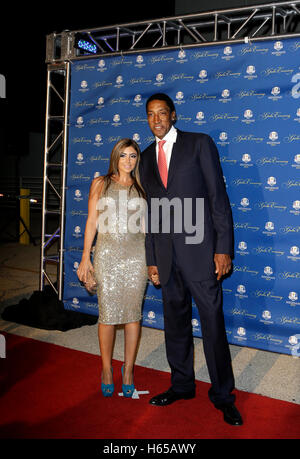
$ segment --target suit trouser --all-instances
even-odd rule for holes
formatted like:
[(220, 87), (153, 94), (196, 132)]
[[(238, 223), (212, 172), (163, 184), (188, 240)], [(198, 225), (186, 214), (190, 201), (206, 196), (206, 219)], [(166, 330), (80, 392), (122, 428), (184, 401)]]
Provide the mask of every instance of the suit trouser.
[(234, 378), (232, 370), (229, 347), (226, 335), (222, 305), (222, 292), (221, 285), (215, 278), (204, 281), (191, 281), (184, 275), (184, 271), (181, 267), (173, 249), (173, 261), (171, 274), (167, 284), (162, 287), (164, 310), (164, 325), (167, 357), (171, 370), (171, 377), (172, 387), (175, 392), (182, 392), (193, 391), (195, 387), (194, 360), (194, 344), (192, 330), (192, 297), (198, 308), (201, 325), (204, 351), (209, 374), (212, 385), (209, 391), (209, 398), (216, 406), (226, 403), (233, 403), (236, 397), (231, 393), (234, 388)]

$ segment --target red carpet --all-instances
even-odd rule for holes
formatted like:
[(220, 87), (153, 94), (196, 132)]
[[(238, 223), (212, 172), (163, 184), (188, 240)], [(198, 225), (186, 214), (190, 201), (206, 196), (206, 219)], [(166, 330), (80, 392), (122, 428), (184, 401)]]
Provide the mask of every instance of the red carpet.
[[(103, 397), (100, 391), (100, 358), (97, 356), (10, 334), (5, 334), (7, 342), (6, 359), (0, 359), (1, 372), (0, 411), (0, 438), (13, 438), (24, 439), (33, 438), (56, 439), (60, 438), (79, 439), (261, 439), (300, 439), (300, 405), (290, 403), (240, 391), (236, 391), (238, 407), (244, 419), (244, 425), (239, 427), (230, 426), (224, 423), (222, 413), (214, 408), (209, 401), (207, 394), (209, 384), (197, 382), (197, 398), (193, 400), (179, 401), (167, 407), (156, 407), (149, 405), (148, 401), (152, 396), (169, 388), (170, 374), (137, 366), (135, 370), (135, 382), (138, 390), (149, 390), (150, 394), (141, 396), (136, 401), (115, 395), (111, 399)], [(121, 392), (121, 362), (113, 361), (116, 392)]]

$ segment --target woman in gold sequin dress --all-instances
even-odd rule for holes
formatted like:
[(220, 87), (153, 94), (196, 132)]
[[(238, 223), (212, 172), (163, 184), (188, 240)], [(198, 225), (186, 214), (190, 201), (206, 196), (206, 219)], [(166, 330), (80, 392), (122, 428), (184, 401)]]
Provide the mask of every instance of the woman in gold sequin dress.
[[(88, 281), (88, 271), (94, 272), (97, 283), (97, 291), (99, 307), (99, 326), (98, 331), (100, 351), (102, 359), (102, 382), (101, 387), (104, 396), (111, 396), (114, 390), (112, 363), (113, 348), (115, 333), (115, 326), (119, 324), (125, 324), (124, 335), (124, 343), (125, 363), (122, 368), (123, 382), (122, 388), (124, 396), (131, 397), (134, 389), (133, 380), (133, 368), (136, 356), (140, 333), (141, 309), (147, 282), (147, 272), (145, 256), (145, 236), (143, 226), (143, 217), (145, 210), (145, 195), (139, 179), (139, 171), (140, 150), (137, 144), (131, 139), (121, 139), (114, 147), (111, 154), (109, 169), (107, 175), (95, 178), (91, 185), (88, 204), (88, 216), (85, 231), (82, 259), (77, 271), (78, 278), (84, 283)], [(92, 265), (90, 255), (96, 231), (98, 231), (95, 251)]]

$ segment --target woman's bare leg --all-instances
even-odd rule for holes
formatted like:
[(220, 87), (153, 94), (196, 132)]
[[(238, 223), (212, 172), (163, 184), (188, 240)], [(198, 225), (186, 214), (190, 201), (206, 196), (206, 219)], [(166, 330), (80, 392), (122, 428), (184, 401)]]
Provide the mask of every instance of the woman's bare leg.
[(102, 382), (105, 384), (112, 384), (113, 380), (111, 368), (112, 368), (112, 359), (114, 342), (115, 334), (115, 326), (113, 325), (99, 324), (98, 329), (98, 333), (100, 352), (102, 360)]
[(138, 347), (141, 329), (140, 322), (134, 322), (125, 324), (124, 337), (125, 347), (124, 351), (125, 359), (124, 370), (123, 383), (127, 385), (133, 384), (133, 368), (136, 358)]

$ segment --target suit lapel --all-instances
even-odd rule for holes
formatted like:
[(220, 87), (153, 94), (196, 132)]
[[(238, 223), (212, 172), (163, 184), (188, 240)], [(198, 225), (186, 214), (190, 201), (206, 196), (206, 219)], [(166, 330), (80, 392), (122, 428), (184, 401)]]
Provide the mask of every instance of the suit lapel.
[(152, 171), (153, 170), (156, 177), (160, 185), (164, 188), (164, 186), (161, 180), (161, 179), (157, 163), (156, 154), (156, 143), (154, 141), (152, 148), (151, 146), (150, 162)]
[(175, 173), (178, 168), (180, 168), (180, 164), (184, 161), (183, 135), (182, 132), (177, 129), (177, 138), (175, 144), (174, 142), (168, 173), (168, 178), (167, 187), (169, 187), (174, 177)]

